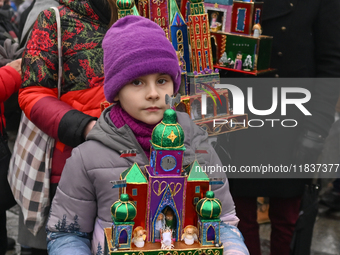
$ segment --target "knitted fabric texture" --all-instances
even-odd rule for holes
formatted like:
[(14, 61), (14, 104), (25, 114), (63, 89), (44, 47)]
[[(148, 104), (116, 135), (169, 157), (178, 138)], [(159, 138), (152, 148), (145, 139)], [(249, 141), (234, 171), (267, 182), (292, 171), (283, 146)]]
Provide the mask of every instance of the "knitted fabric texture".
[(127, 124), (133, 132), (138, 142), (141, 146), (145, 153), (148, 158), (150, 157), (150, 148), (151, 144), (150, 143), (152, 131), (157, 124), (153, 125), (150, 125), (135, 119), (128, 114), (125, 110), (121, 108), (120, 104), (119, 103), (112, 107), (112, 108), (110, 112), (110, 118), (114, 124), (117, 128), (120, 128)]
[(113, 102), (115, 97), (123, 86), (140, 77), (148, 74), (161, 73), (170, 75), (174, 84), (174, 93), (177, 93), (181, 82), (181, 73), (175, 49), (165, 35), (163, 29), (154, 22), (146, 18), (138, 16), (129, 15), (120, 19), (110, 28), (106, 34), (102, 45), (104, 52), (104, 72), (105, 76), (104, 91), (106, 98), (109, 102)]

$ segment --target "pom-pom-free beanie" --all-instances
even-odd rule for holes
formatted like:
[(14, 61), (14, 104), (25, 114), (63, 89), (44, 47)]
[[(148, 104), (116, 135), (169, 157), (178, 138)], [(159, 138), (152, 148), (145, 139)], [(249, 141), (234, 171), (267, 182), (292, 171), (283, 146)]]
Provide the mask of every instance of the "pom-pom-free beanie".
[(102, 46), (104, 51), (104, 72), (105, 76), (104, 91), (106, 98), (109, 102), (113, 102), (115, 97), (122, 87), (141, 76), (157, 73), (162, 73), (170, 75), (174, 84), (174, 93), (177, 93), (181, 80), (181, 71), (175, 49), (166, 37), (162, 28), (154, 22), (146, 18), (138, 16), (129, 15), (118, 20), (107, 32), (104, 38)]

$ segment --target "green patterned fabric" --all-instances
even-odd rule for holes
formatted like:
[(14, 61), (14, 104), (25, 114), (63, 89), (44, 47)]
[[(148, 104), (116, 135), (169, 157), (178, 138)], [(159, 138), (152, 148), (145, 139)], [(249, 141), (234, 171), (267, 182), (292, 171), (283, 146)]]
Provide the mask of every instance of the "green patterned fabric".
[[(63, 50), (63, 70), (62, 95), (70, 91), (76, 91), (91, 88), (102, 85), (104, 76), (103, 67), (103, 58), (102, 41), (107, 29), (107, 25), (102, 23), (97, 15), (91, 7), (88, 0), (74, 1), (63, 0), (64, 5), (59, 6), (60, 9)], [(37, 86), (41, 86), (49, 88), (57, 88), (58, 67), (57, 31), (55, 14), (53, 10), (49, 9), (39, 14), (37, 21), (34, 25), (31, 35), (23, 55), (22, 66), (23, 80), (22, 87)]]
[(151, 143), (155, 150), (185, 150), (184, 143), (184, 133), (182, 128), (177, 122), (177, 115), (175, 111), (171, 109), (167, 109), (164, 113), (162, 121), (153, 130), (151, 138), (152, 138)]
[(219, 217), (222, 211), (222, 205), (219, 199), (215, 198), (214, 197), (214, 193), (213, 191), (209, 191), (206, 193), (206, 197), (198, 201), (196, 208), (197, 213), (203, 218), (208, 219), (215, 219)]

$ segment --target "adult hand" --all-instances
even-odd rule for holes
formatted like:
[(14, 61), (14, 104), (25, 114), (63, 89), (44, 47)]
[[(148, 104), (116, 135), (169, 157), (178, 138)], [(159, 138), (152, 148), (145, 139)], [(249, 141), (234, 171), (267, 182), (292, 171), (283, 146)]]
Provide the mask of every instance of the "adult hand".
[(97, 121), (94, 120), (90, 121), (84, 130), (84, 135), (83, 133), (85, 140), (87, 135), (88, 134), (96, 123), (96, 122)]
[(7, 66), (11, 66), (13, 68), (21, 75), (22, 74), (21, 71), (21, 66), (22, 60), (21, 58), (16, 60), (15, 60), (7, 64)]
[(294, 160), (295, 164), (297, 164), (316, 163), (319, 155), (321, 154), (324, 145), (324, 141), (325, 139), (320, 135), (314, 132), (310, 131), (305, 131), (298, 139), (297, 147), (296, 148), (294, 154)]

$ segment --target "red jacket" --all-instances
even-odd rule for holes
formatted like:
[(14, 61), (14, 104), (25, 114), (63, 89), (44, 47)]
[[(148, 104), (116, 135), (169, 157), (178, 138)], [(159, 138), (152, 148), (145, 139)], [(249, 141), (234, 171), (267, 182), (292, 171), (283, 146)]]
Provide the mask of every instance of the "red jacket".
[(9, 66), (5, 66), (1, 68), (0, 69), (0, 107), (1, 111), (0, 118), (0, 131), (2, 135), (2, 124), (3, 122), (5, 127), (4, 108), (3, 102), (4, 102), (14, 93), (18, 90), (21, 84), (21, 77), (20, 75), (13, 67)]

